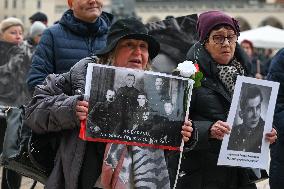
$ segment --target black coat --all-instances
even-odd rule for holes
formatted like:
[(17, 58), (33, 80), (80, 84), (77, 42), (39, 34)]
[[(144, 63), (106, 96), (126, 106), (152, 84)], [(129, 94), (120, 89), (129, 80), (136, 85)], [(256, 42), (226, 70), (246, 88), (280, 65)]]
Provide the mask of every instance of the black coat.
[[(244, 169), (231, 167), (217, 166), (218, 157), (222, 141), (215, 139), (210, 139), (209, 136), (210, 128), (212, 124), (219, 120), (226, 121), (230, 106), (231, 100), (231, 96), (218, 77), (216, 64), (213, 60), (210, 55), (200, 43), (196, 43), (189, 51), (187, 55), (187, 59), (192, 61), (198, 63), (200, 70), (204, 75), (204, 76), (201, 82), (201, 87), (193, 89), (189, 115), (198, 131), (198, 136), (199, 140), (195, 148), (191, 151), (184, 154), (181, 167), (181, 172), (183, 176), (179, 179), (178, 188), (183, 188), (202, 189), (206, 186), (210, 186), (214, 188), (226, 189), (233, 188), (243, 188), (242, 186), (246, 183)], [(248, 69), (249, 62), (243, 51), (240, 48), (237, 44), (235, 55), (236, 59), (245, 67), (245, 76), (249, 73)]]
[(284, 168), (283, 164), (284, 160), (284, 147), (283, 149), (284, 141), (284, 87), (284, 48), (280, 50), (276, 54), (271, 61), (270, 69), (268, 75), (268, 80), (275, 81), (280, 83), (280, 87), (278, 93), (275, 111), (274, 112), (274, 120), (273, 122), (274, 126), (277, 130), (278, 139), (276, 141), (272, 146), (271, 144), (271, 151), (270, 174), (270, 182), (271, 188), (274, 187), (272, 188), (278, 189), (283, 188), (284, 182), (283, 178), (284, 176)]
[(228, 146), (228, 150), (241, 151), (259, 153), (261, 152), (262, 141), (264, 128), (265, 122), (260, 117), (260, 119), (257, 126), (253, 128), (251, 128), (247, 125), (243, 123), (244, 124), (237, 125), (232, 129), (229, 140)]

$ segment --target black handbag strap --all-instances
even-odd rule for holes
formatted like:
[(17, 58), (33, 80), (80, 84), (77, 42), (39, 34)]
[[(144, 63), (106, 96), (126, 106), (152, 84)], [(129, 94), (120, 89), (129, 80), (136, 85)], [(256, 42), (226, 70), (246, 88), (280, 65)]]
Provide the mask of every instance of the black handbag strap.
[[(29, 142), (31, 135), (31, 129), (25, 124), (24, 119), (24, 107), (22, 106), (18, 108), (12, 107), (7, 109), (5, 113), (6, 113), (6, 118), (7, 126), (4, 139), (3, 146), (3, 151), (1, 155), (1, 164), (6, 168), (17, 172), (21, 175), (28, 177), (36, 181), (39, 181), (44, 184), (48, 176), (48, 174), (44, 172), (34, 165), (30, 158), (29, 153)], [(36, 184), (36, 182), (33, 183)]]

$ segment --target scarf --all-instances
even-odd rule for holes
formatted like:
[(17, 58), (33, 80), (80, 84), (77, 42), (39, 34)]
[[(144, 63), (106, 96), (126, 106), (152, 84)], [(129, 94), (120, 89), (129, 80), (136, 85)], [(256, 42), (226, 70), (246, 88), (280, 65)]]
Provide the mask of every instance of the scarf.
[(108, 143), (106, 147), (102, 170), (101, 179), (101, 183), (104, 189), (127, 189), (138, 188), (147, 186), (148, 188), (159, 189), (170, 189), (169, 175), (164, 155), (164, 150), (160, 149), (156, 149), (147, 147), (133, 146), (129, 146), (121, 144), (116, 144)]
[(236, 81), (238, 75), (244, 75), (244, 70), (243, 66), (239, 62), (234, 59), (232, 62), (227, 65), (225, 65), (217, 64), (218, 76), (221, 81), (230, 94), (231, 95), (233, 94)]

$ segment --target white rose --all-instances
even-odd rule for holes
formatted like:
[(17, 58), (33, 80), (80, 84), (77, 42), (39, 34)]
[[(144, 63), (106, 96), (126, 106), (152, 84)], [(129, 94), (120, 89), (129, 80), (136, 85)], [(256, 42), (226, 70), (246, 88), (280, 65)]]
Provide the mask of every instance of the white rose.
[(180, 71), (180, 75), (184, 77), (191, 77), (196, 71), (197, 73), (197, 70), (192, 61), (185, 61), (183, 62), (178, 64), (177, 71), (178, 69)]

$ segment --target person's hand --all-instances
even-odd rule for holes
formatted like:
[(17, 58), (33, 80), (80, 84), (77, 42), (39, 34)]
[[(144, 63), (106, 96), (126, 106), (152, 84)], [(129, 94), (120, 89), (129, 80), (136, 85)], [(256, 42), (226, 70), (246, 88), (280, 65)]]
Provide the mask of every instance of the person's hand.
[(274, 143), (277, 139), (277, 132), (273, 127), (271, 131), (271, 132), (265, 134), (265, 140), (269, 142), (270, 144)]
[(88, 109), (89, 103), (86, 101), (80, 101), (78, 100), (76, 104), (76, 114), (77, 116), (80, 121), (85, 120), (87, 119)]
[(183, 137), (182, 138), (184, 141), (185, 142), (189, 141), (190, 138), (193, 130), (192, 126), (192, 122), (190, 121), (185, 121), (183, 127), (182, 125), (182, 129), (181, 133)]
[(223, 140), (223, 138), (225, 134), (229, 134), (231, 130), (231, 129), (228, 123), (226, 122), (220, 121), (220, 120), (216, 122), (211, 126), (210, 131), (210, 138), (215, 138), (219, 140)]
[(260, 73), (256, 73), (255, 76), (255, 78), (259, 79), (263, 79), (263, 77)]

